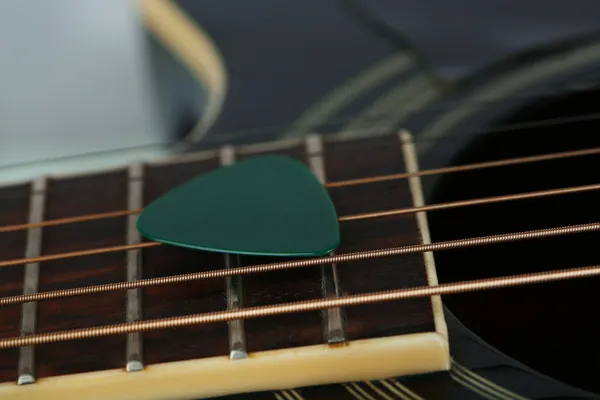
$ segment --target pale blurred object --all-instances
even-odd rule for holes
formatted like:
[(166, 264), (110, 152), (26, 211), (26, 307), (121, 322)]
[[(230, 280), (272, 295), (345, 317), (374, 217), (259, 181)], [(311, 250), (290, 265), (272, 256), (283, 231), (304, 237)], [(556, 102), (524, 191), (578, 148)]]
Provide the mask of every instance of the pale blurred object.
[[(0, 126), (0, 181), (22, 179), (39, 174), (69, 172), (115, 165), (137, 159), (146, 159), (163, 154), (164, 144), (175, 141), (176, 112), (182, 102), (201, 113), (203, 94), (199, 83), (190, 84), (191, 76), (186, 76), (168, 53), (157, 44), (144, 25), (137, 2), (128, 0), (83, 1), (79, 0), (2, 0), (0, 4)], [(78, 163), (54, 161), (49, 166), (38, 161), (73, 156), (93, 152), (107, 152), (126, 148), (136, 148), (132, 150), (83, 157)], [(176, 91), (179, 86), (187, 90)]]

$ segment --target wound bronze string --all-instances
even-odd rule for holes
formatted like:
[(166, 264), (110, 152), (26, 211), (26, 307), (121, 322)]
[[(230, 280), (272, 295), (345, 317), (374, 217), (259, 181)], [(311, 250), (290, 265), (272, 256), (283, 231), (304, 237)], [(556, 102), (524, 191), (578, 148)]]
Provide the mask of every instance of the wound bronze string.
[[(600, 275), (600, 266), (594, 265), (582, 268), (494, 278), (396, 290), (282, 304), (169, 318), (37, 334), (27, 336), (0, 339), (0, 348), (5, 348), (128, 333), (206, 323), (211, 323), (288, 313), (316, 310), (332, 307), (342, 307), (427, 296), (452, 294), (505, 287), (588, 277)], [(455, 240), (426, 244), (370, 250), (323, 257), (247, 266), (229, 270), (223, 269), (187, 274), (36, 293), (0, 298), (0, 305), (6, 305), (59, 298), (185, 282), (195, 280), (222, 278), (230, 276), (255, 274), (288, 269), (333, 264), (343, 265), (348, 262), (422, 252), (437, 251), (515, 241), (526, 240), (596, 231), (600, 231), (600, 222), (585, 224)], [(600, 147), (582, 150), (508, 159), (418, 172), (389, 175), (328, 183), (329, 188), (372, 183), (382, 181), (497, 167), (566, 158), (600, 154)], [(453, 208), (590, 191), (600, 189), (600, 184), (582, 186), (467, 200), (361, 214), (342, 216), (339, 221), (347, 221)], [(159, 246), (156, 241), (138, 244), (115, 246), (3, 261), (0, 266), (9, 266), (89, 255), (124, 251)], [(124, 216), (139, 213), (142, 209), (95, 214), (45, 221), (38, 224), (25, 224), (0, 227), (0, 232), (5, 232)]]
[(340, 266), (344, 266), (349, 262), (432, 251), (439, 251), (478, 246), (524, 240), (528, 240), (596, 231), (600, 231), (600, 222), (593, 223), (543, 229), (487, 236), (424, 244), (388, 248), (341, 254), (331, 256), (247, 266), (242, 266), (231, 269), (222, 269), (162, 277), (66, 289), (11, 296), (0, 298), (0, 306), (93, 294), (106, 292), (180, 283), (198, 280), (203, 280), (256, 274), (297, 268), (310, 267), (336, 263)]
[(308, 300), (282, 304), (253, 307), (167, 318), (52, 332), (0, 339), (0, 348), (9, 348), (89, 338), (180, 327), (192, 325), (225, 322), (235, 320), (256, 318), (274, 315), (313, 311), (329, 308), (348, 307), (364, 304), (377, 303), (421, 297), (427, 297), (437, 295), (448, 295), (549, 282), (592, 277), (600, 275), (600, 265), (593, 265), (579, 268), (475, 280), (429, 286), (425, 286), (369, 293), (350, 295), (333, 298)]

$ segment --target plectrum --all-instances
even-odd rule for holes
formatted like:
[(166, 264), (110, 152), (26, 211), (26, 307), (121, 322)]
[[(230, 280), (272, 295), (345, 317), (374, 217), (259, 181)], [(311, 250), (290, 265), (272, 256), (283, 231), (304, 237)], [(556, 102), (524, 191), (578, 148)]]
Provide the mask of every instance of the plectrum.
[(340, 238), (338, 217), (334, 206), (325, 188), (302, 162), (283, 156), (257, 156), (216, 170), (193, 179), (167, 193), (146, 207), (138, 218), (137, 227), (141, 235), (158, 242), (190, 248), (223, 253), (274, 256), (317, 256), (327, 254), (339, 247)]

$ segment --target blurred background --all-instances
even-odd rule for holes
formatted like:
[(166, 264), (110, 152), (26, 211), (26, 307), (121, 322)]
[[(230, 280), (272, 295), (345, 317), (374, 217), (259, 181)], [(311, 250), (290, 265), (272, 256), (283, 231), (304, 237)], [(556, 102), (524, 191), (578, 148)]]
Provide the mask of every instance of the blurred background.
[[(73, 0), (1, 0), (0, 5), (0, 182), (23, 180), (39, 175), (102, 168), (235, 142), (259, 141), (301, 136), (309, 132), (366, 131), (380, 132), (403, 126), (420, 132), (441, 113), (493, 99), (507, 98), (542, 81), (548, 90), (558, 76), (596, 71), (600, 53), (596, 45), (600, 4), (592, 0), (539, 0), (524, 2), (512, 0), (480, 2), (473, 0), (440, 1), (394, 0), (309, 0), (286, 2), (271, 0), (222, 0), (217, 2), (188, 0), (105, 0), (101, 2)], [(523, 67), (523, 60), (537, 67), (507, 81), (506, 77)]]
[[(379, 135), (405, 128), (414, 134), (421, 169), (600, 146), (600, 91), (600, 3), (596, 0), (292, 0), (101, 0), (0, 0), (0, 186), (42, 175), (81, 173), (231, 144), (293, 139), (309, 133)], [(443, 300), (446, 306), (464, 323), (493, 346), (540, 371), (574, 385), (600, 393), (595, 363), (599, 356), (597, 323), (587, 315), (590, 300), (599, 289), (591, 283), (587, 286), (542, 286), (536, 293), (532, 289), (471, 294)], [(489, 208), (472, 207), (430, 214), (429, 219), (433, 241), (437, 241), (598, 221), (598, 197), (557, 197), (554, 203), (508, 203)], [(554, 268), (595, 264), (597, 236), (585, 239), (571, 241), (482, 248), (435, 255), (440, 283)], [(505, 194), (597, 183), (598, 160), (579, 158), (540, 167), (517, 166), (508, 180), (505, 169), (494, 175), (488, 171), (424, 179), (425, 203), (440, 203)], [(515, 257), (528, 250), (530, 256)]]

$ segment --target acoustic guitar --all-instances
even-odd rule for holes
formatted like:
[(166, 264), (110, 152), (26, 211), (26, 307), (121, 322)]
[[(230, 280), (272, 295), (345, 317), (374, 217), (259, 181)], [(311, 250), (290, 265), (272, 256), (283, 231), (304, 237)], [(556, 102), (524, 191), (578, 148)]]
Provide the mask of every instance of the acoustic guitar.
[[(598, 91), (590, 88), (572, 95), (530, 100), (528, 111), (483, 129), (435, 135), (405, 129), (306, 135), (298, 138), (242, 144), (224, 141), (213, 149), (187, 153), (159, 160), (74, 175), (54, 175), (0, 187), (0, 399), (263, 399), (290, 400), (313, 399), (599, 399), (596, 371), (598, 329), (592, 310), (600, 273), (595, 247), (599, 232), (597, 167), (600, 145), (595, 134)], [(138, 217), (152, 203), (200, 176), (270, 154), (300, 161), (323, 187), (335, 206), (342, 241), (332, 254), (303, 257), (240, 255), (185, 248), (144, 238), (137, 228)], [(224, 227), (198, 226), (204, 233)]]
[[(224, 396), (228, 398), (452, 399), (595, 398), (593, 393), (562, 382), (509, 357), (463, 326), (440, 299), (457, 297), (451, 308), (505, 348), (510, 348), (533, 365), (553, 365), (553, 357), (571, 358), (570, 349), (592, 348), (594, 323), (584, 321), (600, 268), (594, 265), (593, 251), (584, 256), (573, 255), (600, 227), (581, 209), (594, 202), (598, 184), (582, 181), (571, 187), (539, 188), (555, 180), (532, 177), (543, 172), (555, 178), (559, 169), (568, 176), (597, 162), (598, 148), (580, 149), (458, 164), (437, 170), (420, 170), (413, 137), (407, 130), (375, 136), (311, 135), (303, 139), (223, 148), (156, 162), (77, 176), (54, 177), (2, 188), (1, 326), (0, 391), (2, 399), (188, 399)], [(236, 162), (265, 154), (283, 155), (304, 162), (327, 188), (339, 217), (341, 244), (331, 256), (301, 258), (231, 256), (142, 240), (135, 224), (141, 208), (194, 177)], [(440, 202), (425, 205), (421, 181), (433, 175), (463, 176), (440, 184)], [(433, 241), (427, 215), (435, 215), (436, 237)], [(573, 365), (587, 385), (594, 385), (584, 377), (588, 370)], [(516, 218), (525, 230), (509, 231)], [(528, 187), (512, 193), (517, 182)], [(435, 259), (444, 260), (440, 275)], [(469, 157), (485, 158), (485, 150)], [(490, 143), (480, 149), (492, 149), (499, 144)]]

